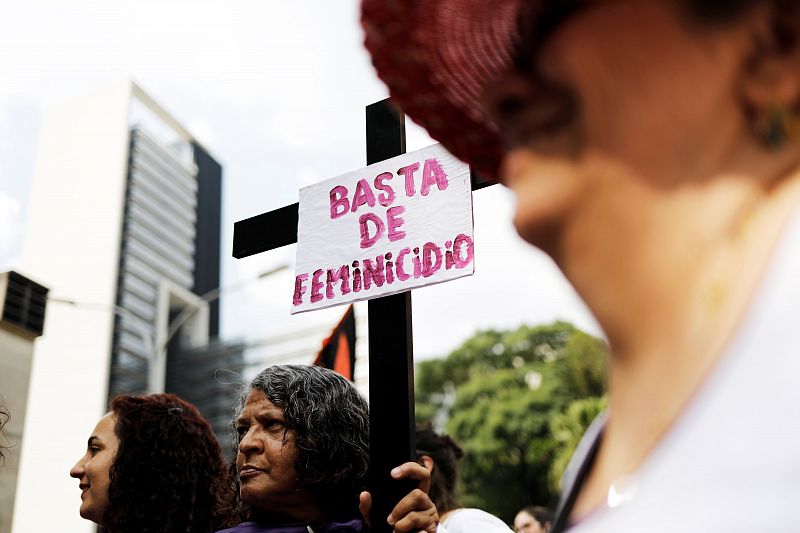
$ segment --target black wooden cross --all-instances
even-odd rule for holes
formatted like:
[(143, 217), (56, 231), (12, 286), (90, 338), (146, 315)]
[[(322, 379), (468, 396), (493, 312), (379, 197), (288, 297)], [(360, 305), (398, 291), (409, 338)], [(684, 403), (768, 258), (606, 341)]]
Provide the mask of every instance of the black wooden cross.
[[(415, 459), (413, 352), (412, 331), (411, 292), (407, 292), (373, 299), (368, 302), (369, 346), (370, 431), (370, 453), (371, 491), (373, 495), (372, 528), (375, 532), (391, 531), (385, 520), (396, 503), (408, 492), (413, 485), (392, 480), (389, 475), (390, 470), (400, 464)], [(298, 204), (296, 203), (234, 223), (233, 257), (243, 258), (297, 242)], [(406, 152), (404, 115), (386, 99), (366, 107), (367, 164), (373, 164)], [(491, 185), (473, 174), (471, 178), (473, 191)]]

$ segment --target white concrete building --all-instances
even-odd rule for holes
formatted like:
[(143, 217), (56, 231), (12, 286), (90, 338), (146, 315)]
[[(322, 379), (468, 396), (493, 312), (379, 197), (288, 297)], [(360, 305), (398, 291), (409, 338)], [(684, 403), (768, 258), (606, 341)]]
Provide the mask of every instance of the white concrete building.
[(97, 420), (105, 413), (110, 395), (162, 390), (169, 377), (167, 367), (180, 368), (181, 364), (165, 364), (171, 338), (168, 332), (170, 318), (188, 306), (198, 309), (176, 337), (190, 337), (190, 344), (203, 344), (218, 332), (218, 310), (199, 297), (219, 286), (221, 168), (205, 149), (176, 121), (136, 85), (127, 81), (53, 108), (45, 113), (32, 185), (20, 269), (51, 289), (45, 331), (35, 350), (12, 531), (16, 533), (51, 532), (90, 533), (95, 526), (79, 517), (80, 495), (77, 482), (68, 476), (69, 469), (84, 453), (86, 442)]

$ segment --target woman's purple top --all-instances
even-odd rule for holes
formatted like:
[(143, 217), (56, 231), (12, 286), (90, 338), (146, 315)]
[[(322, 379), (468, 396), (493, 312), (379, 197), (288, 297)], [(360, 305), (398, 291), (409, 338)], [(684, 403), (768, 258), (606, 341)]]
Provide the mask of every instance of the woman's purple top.
[[(262, 523), (252, 522), (244, 522), (234, 527), (217, 532), (218, 533), (309, 533), (311, 532), (305, 524), (291, 525), (270, 525)], [(313, 527), (313, 533), (366, 533), (369, 531), (366, 525), (360, 520), (353, 520), (348, 522), (330, 522), (321, 527)]]

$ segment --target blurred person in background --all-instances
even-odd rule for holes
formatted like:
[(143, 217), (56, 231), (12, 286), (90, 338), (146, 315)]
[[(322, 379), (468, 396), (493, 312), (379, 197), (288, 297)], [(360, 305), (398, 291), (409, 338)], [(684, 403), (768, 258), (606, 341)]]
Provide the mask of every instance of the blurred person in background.
[(110, 412), (101, 418), (87, 442), (87, 451), (70, 471), (70, 476), (78, 480), (81, 493), (80, 516), (99, 524), (106, 533), (211, 533), (234, 522), (235, 498), (222, 450), (210, 426), (193, 405), (171, 394), (153, 394), (144, 396), (118, 396), (112, 401)]
[[(369, 451), (369, 413), (367, 403), (350, 382), (331, 370), (316, 366), (277, 365), (269, 367), (256, 376), (242, 394), (233, 419), (236, 448), (236, 470), (246, 521), (223, 533), (300, 533), (357, 532), (368, 531), (358, 506), (367, 478)], [(397, 505), (402, 509), (394, 526), (397, 532), (435, 530), (437, 518), (433, 505), (424, 493), (418, 490)], [(412, 478), (426, 471), (420, 465), (403, 465)]]
[(458, 477), (458, 464), (463, 456), (463, 450), (450, 436), (437, 434), (429, 425), (423, 425), (416, 428), (416, 452), (418, 460), (431, 472), (431, 484), (429, 494), (437, 509), (440, 519), (440, 533), (469, 533), (473, 532), (490, 533), (511, 533), (509, 527), (498, 518), (480, 509), (465, 508), (457, 501), (456, 488)]
[(5, 453), (9, 448), (7, 441), (3, 432), (3, 429), (10, 419), (10, 413), (4, 407), (0, 406), (0, 466), (3, 466), (5, 459)]
[(514, 520), (514, 529), (515, 533), (549, 533), (552, 523), (552, 514), (550, 510), (544, 507), (538, 506), (527, 506), (518, 512)]
[(610, 343), (608, 410), (587, 432), (563, 478), (561, 500), (553, 529), (580, 532), (791, 531), (800, 523), (800, 419), (785, 408), (800, 404), (800, 342), (796, 334), (796, 318), (800, 312), (800, 87), (800, 2), (794, 0), (439, 0), (362, 0), (362, 20), (374, 66), (405, 113), (484, 178), (506, 184), (516, 195), (515, 227), (524, 239), (548, 253), (596, 317)]

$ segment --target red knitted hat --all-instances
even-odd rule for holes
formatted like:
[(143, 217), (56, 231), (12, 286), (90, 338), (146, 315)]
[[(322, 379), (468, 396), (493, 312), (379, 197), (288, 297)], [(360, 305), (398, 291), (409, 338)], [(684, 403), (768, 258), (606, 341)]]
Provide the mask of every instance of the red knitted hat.
[(518, 17), (525, 0), (362, 0), (362, 22), (365, 32), (365, 45), (370, 53), (379, 77), (387, 84), (391, 96), (410, 117), (425, 128), (433, 138), (440, 142), (454, 155), (470, 164), (483, 177), (496, 181), (500, 162), (505, 150), (496, 126), (483, 112), (480, 100), (486, 86), (511, 69), (515, 45), (519, 38)]

